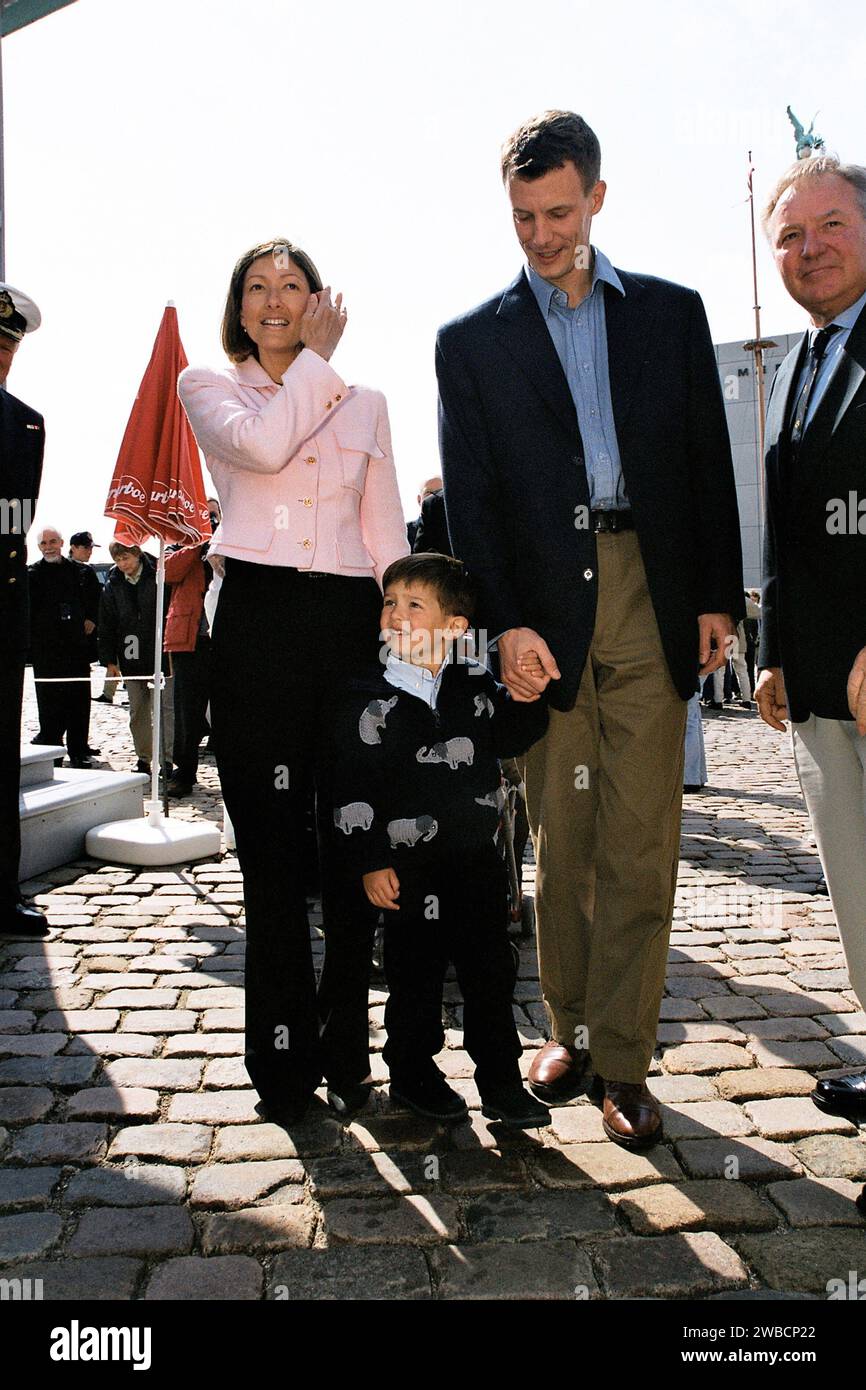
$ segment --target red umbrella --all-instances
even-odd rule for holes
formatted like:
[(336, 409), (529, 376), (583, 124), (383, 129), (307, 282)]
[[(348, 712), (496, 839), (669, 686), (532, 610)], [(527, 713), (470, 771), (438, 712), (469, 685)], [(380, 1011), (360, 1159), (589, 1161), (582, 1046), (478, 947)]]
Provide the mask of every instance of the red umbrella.
[(121, 445), (105, 507), (105, 515), (116, 520), (115, 538), (127, 544), (139, 544), (153, 534), (168, 543), (199, 544), (212, 534), (197, 443), (176, 391), (177, 377), (188, 362), (179, 335), (177, 312), (171, 303), (165, 309), (149, 363), (144, 373)]
[[(161, 672), (164, 595), (164, 543), (200, 544), (212, 534), (197, 443), (177, 394), (177, 376), (188, 363), (179, 335), (176, 308), (170, 303), (166, 306), (149, 363), (141, 382), (120, 449), (106, 503), (105, 515), (116, 520), (115, 539), (127, 545), (140, 544), (152, 535), (159, 539), (154, 667), (154, 673)], [(154, 697), (151, 822), (157, 822), (161, 699)]]

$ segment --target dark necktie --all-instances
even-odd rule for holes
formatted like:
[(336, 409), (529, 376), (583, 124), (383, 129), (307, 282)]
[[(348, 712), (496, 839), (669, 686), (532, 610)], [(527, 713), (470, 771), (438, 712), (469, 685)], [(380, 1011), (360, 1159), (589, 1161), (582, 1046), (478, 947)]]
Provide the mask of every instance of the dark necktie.
[(791, 419), (790, 442), (792, 452), (795, 456), (801, 443), (807, 417), (810, 400), (821, 364), (832, 336), (840, 330), (840, 325), (832, 324), (827, 327), (820, 329), (813, 339), (808, 355), (808, 370), (802, 387), (797, 397)]

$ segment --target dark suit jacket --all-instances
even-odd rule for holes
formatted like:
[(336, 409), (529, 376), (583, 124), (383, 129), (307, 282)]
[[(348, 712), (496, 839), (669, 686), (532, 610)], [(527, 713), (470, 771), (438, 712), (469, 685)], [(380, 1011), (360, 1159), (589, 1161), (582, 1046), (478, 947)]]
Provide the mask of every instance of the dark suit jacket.
[(28, 590), (25, 536), (35, 511), (41, 478), (45, 437), (43, 416), (6, 391), (0, 390), (0, 505), (5, 509), (0, 521), (0, 653), (5, 657), (14, 655), (23, 658), (28, 644)]
[[(791, 721), (802, 722), (812, 713), (824, 718), (851, 719), (846, 692), (847, 678), (856, 655), (866, 644), (866, 506), (859, 515), (856, 503), (866, 497), (866, 314), (863, 310), (852, 328), (837, 368), (803, 436), (795, 467), (788, 446), (791, 399), (806, 352), (808, 334), (785, 358), (772, 382), (765, 435), (766, 507), (760, 667), (782, 666)], [(853, 524), (853, 532), (836, 529), (834, 499), (842, 503)]]
[[(553, 342), (523, 271), (506, 291), (439, 330), (436, 359), (440, 393), (440, 439), (448, 523), (454, 553), (470, 567), (482, 591), (479, 621), (491, 639), (513, 626), (530, 626), (546, 638), (563, 676), (548, 687), (549, 702), (559, 710), (573, 707), (594, 627), (597, 595), (596, 540), (579, 508), (589, 508), (589, 489), (575, 407)], [(696, 292), (655, 278), (618, 270), (626, 294), (604, 285), (611, 393), (621, 462), (665, 655), (677, 690), (684, 700), (695, 691), (698, 662), (698, 614), (725, 611), (738, 620), (744, 613), (741, 548), (735, 484), (718, 372), (702, 301)]]
[(58, 563), (52, 564), (43, 559), (29, 566), (28, 581), (30, 609), (30, 658), (37, 673), (45, 675), (65, 675), (84, 661), (89, 662), (92, 643), (84, 629), (85, 619), (97, 625), (102, 587), (95, 572), (89, 565), (62, 556)]
[(413, 553), (438, 553), (448, 555), (452, 554), (449, 536), (443, 490), (441, 489), (427, 495), (422, 502), (421, 514), (412, 545)]

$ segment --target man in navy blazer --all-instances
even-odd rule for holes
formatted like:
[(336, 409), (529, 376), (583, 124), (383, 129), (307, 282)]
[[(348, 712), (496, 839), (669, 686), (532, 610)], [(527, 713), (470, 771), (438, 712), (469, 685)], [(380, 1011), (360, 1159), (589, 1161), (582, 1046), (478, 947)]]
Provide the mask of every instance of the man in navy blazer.
[[(790, 718), (793, 753), (855, 992), (866, 1007), (866, 169), (822, 154), (801, 161), (780, 178), (767, 204), (763, 221), (782, 280), (794, 300), (809, 312), (812, 326), (779, 367), (771, 388), (766, 429), (766, 518), (761, 642), (756, 700), (763, 719), (779, 731)], [(855, 1119), (866, 1119), (866, 1073), (819, 1081), (812, 1097), (819, 1108)]]
[(537, 860), (536, 900), (540, 972), (552, 1035), (533, 1063), (529, 1080), (539, 1097), (554, 1103), (578, 1090), (591, 1053), (606, 1134), (626, 1147), (646, 1147), (662, 1135), (658, 1107), (646, 1087), (661, 1001), (677, 872), (686, 705), (700, 675), (720, 666), (744, 604), (735, 484), (718, 374), (706, 317), (697, 292), (652, 277), (616, 269), (590, 241), (591, 221), (604, 202), (598, 139), (580, 116), (550, 111), (519, 128), (503, 147), (502, 172), (527, 265), (505, 291), (442, 328), (437, 339), (441, 453), (452, 550), (471, 568), (482, 594), (480, 621), (498, 646), (501, 677), (518, 700), (549, 699), (549, 731), (521, 761)]

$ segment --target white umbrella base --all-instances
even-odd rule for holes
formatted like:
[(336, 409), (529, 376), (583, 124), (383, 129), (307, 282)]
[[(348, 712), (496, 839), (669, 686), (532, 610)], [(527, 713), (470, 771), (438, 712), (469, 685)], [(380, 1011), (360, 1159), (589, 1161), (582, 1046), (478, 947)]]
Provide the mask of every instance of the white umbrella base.
[(189, 862), (219, 854), (221, 849), (221, 835), (219, 827), (209, 822), (189, 822), (173, 821), (158, 815), (156, 820), (141, 818), (104, 823), (89, 830), (85, 841), (87, 855), (108, 861), (152, 867)]

